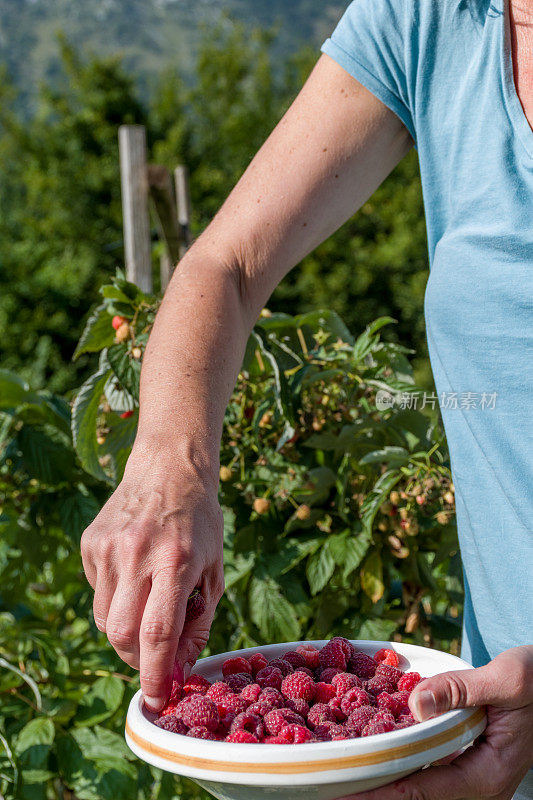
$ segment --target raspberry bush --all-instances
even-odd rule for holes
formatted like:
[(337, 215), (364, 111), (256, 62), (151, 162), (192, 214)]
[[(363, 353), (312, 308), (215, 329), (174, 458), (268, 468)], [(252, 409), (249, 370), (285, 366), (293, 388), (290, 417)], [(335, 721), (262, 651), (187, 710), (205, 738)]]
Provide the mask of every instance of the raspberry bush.
[[(406, 350), (379, 337), (387, 320), (379, 320), (355, 339), (335, 314), (326, 311), (300, 316), (274, 315), (258, 320), (225, 420), (221, 465), (220, 501), (225, 513), (226, 593), (218, 609), (207, 654), (265, 643), (342, 635), (387, 640), (394, 637), (452, 650), (458, 643), (461, 593), (451, 485), (445, 446), (437, 422), (416, 410), (377, 410), (374, 397), (380, 388), (409, 393), (414, 389)], [(136, 676), (123, 665), (91, 622), (91, 593), (80, 568), (79, 539), (121, 477), (136, 430), (139, 378), (143, 353), (159, 301), (145, 295), (120, 276), (102, 289), (102, 304), (92, 313), (75, 355), (93, 352), (98, 367), (71, 401), (46, 392), (36, 392), (12, 374), (0, 371), (0, 794), (7, 798), (85, 797), (94, 800), (123, 796), (143, 798), (206, 797), (196, 786), (140, 764), (122, 747), (122, 725), (128, 701), (138, 685)], [(240, 692), (249, 686), (247, 699), (235, 696), (235, 688), (224, 699), (228, 719), (243, 712), (259, 686), (267, 695), (252, 702), (262, 714), (277, 708), (284, 672), (257, 659), (251, 676), (239, 672), (231, 681)], [(321, 679), (315, 702), (335, 703), (335, 688)], [(395, 691), (385, 677), (378, 677), (372, 686), (376, 694)], [(337, 656), (341, 667), (331, 666), (332, 675), (352, 670), (350, 659)], [(300, 651), (308, 670), (317, 669), (316, 654)], [(307, 701), (293, 698), (286, 706), (300, 716)]]

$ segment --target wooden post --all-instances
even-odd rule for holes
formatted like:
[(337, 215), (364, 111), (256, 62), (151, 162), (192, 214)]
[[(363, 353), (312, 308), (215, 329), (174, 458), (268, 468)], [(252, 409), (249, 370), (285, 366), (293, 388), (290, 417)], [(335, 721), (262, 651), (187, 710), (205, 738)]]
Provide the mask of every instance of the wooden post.
[(166, 289), (172, 275), (173, 269), (180, 257), (180, 240), (181, 234), (178, 220), (171, 175), (166, 167), (159, 165), (148, 165), (148, 179), (150, 195), (154, 205), (159, 232), (159, 238), (165, 243), (165, 252), (161, 259), (160, 265), (161, 269), (161, 289)]
[(119, 144), (125, 252), (127, 278), (145, 292), (152, 292), (151, 238), (148, 205), (148, 188), (146, 158), (146, 133), (143, 125), (124, 125), (119, 127)]
[(167, 289), (169, 283), (173, 273), (176, 262), (171, 259), (166, 251), (161, 254), (160, 259), (160, 274), (161, 288), (163, 292)]
[(191, 204), (189, 184), (189, 175), (187, 167), (183, 165), (179, 165), (175, 170), (175, 181), (177, 205), (178, 221), (181, 230), (180, 253), (180, 258), (182, 258), (191, 244), (190, 222), (191, 212)]

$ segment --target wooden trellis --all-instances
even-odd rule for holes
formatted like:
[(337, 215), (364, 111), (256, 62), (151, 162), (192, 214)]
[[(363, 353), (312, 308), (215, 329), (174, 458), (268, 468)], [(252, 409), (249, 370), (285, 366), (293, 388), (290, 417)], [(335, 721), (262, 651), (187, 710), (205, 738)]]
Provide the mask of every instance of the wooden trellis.
[(119, 130), (119, 143), (126, 271), (128, 279), (147, 292), (151, 292), (153, 288), (150, 218), (149, 206), (151, 201), (159, 239), (164, 243), (164, 252), (161, 258), (161, 285), (164, 291), (168, 285), (175, 265), (183, 256), (191, 243), (190, 224), (191, 209), (188, 172), (186, 166), (180, 165), (174, 170), (174, 181), (170, 172), (164, 165), (147, 165), (146, 142), (146, 132), (143, 125), (122, 125)]

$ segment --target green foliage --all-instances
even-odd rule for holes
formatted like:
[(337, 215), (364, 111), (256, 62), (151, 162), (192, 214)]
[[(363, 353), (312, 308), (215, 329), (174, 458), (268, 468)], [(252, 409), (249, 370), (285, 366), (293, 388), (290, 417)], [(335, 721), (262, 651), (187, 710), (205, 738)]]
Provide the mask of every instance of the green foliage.
[[(191, 176), (194, 236), (204, 229), (297, 92), (319, 53), (311, 48), (288, 57), (276, 50), (280, 40), (269, 31), (249, 29), (226, 18), (203, 32), (193, 73), (187, 81), (174, 71), (163, 73), (152, 82), (149, 105), (140, 101), (137, 87), (117, 58), (79, 58), (74, 49), (61, 41), (54, 76), (40, 89), (39, 108), (30, 118), (22, 117), (7, 79), (2, 83), (0, 113), (0, 326), (3, 332), (0, 348), (3, 367), (14, 370), (36, 387), (65, 392), (87, 375), (90, 349), (105, 345), (97, 326), (79, 346), (74, 364), (70, 360), (90, 307), (97, 301), (97, 289), (123, 262), (122, 230), (117, 134), (121, 123), (143, 123), (147, 129), (150, 160), (174, 168), (179, 161), (188, 164)], [(271, 307), (278, 312), (297, 313), (325, 305), (338, 313), (350, 327), (364, 326), (377, 317), (392, 314), (398, 321), (398, 332), (390, 334), (424, 356), (423, 296), (427, 264), (424, 220), (416, 157), (411, 153), (355, 217), (297, 267), (275, 292)], [(131, 17), (143, 10), (136, 4)]]

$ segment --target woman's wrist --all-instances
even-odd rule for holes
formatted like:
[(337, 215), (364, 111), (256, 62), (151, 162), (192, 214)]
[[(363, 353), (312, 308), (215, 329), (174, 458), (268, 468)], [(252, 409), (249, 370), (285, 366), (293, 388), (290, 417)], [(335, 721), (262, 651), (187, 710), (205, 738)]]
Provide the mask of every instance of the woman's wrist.
[(219, 473), (219, 447), (184, 436), (171, 437), (168, 431), (164, 434), (152, 432), (147, 435), (138, 434), (126, 467), (125, 477), (131, 476), (138, 480), (141, 475), (144, 482), (153, 478), (157, 481), (171, 482), (173, 479), (194, 484), (203, 489), (218, 489)]

